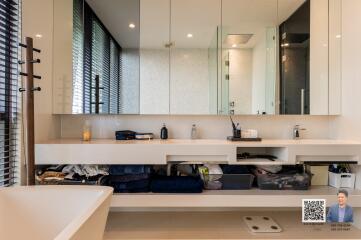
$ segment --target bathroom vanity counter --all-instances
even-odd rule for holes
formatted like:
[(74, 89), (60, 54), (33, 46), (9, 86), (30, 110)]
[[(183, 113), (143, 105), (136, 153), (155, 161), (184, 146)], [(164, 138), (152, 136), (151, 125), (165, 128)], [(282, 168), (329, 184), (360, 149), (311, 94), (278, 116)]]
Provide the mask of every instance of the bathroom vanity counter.
[[(312, 161), (323, 162), (321, 161), (336, 162), (351, 162), (360, 164), (361, 147), (361, 143), (353, 141), (335, 140), (326, 139), (322, 140), (311, 139), (307, 140), (267, 139), (258, 142), (233, 142), (225, 140), (211, 139), (205, 139), (191, 140), (187, 139), (151, 140), (138, 140), (118, 141), (110, 139), (98, 139), (87, 142), (76, 139), (57, 139), (36, 144), (36, 164), (151, 164), (166, 164), (173, 161), (194, 162), (218, 162), (222, 163), (246, 165), (269, 164), (293, 164)], [(271, 161), (263, 159), (257, 159), (237, 160), (237, 153), (244, 153), (242, 152), (259, 153), (273, 155), (277, 157), (276, 161)]]
[(38, 143), (37, 145), (52, 144), (123, 144), (130, 145), (128, 144), (147, 145), (222, 145), (245, 146), (281, 146), (304, 145), (311, 145), (315, 146), (324, 145), (356, 145), (361, 146), (360, 142), (349, 140), (320, 139), (301, 139), (297, 140), (289, 139), (264, 139), (258, 142), (236, 141), (231, 141), (220, 139), (194, 139), (196, 140), (188, 139), (171, 139), (163, 140), (159, 139), (145, 140), (125, 140), (103, 139), (94, 139), (90, 141), (85, 141), (78, 139), (54, 139)]
[[(36, 165), (48, 164), (52, 165), (63, 164), (126, 164), (163, 165), (174, 162), (197, 163), (207, 162), (244, 165), (275, 164), (285, 164), (289, 165), (306, 162), (351, 162), (360, 164), (360, 158), (361, 144), (353, 141), (327, 140), (264, 140), (260, 142), (232, 142), (225, 140), (190, 140), (174, 139), (166, 140), (120, 141), (103, 139), (87, 142), (71, 139), (60, 139), (36, 144)], [(301, 207), (303, 198), (326, 199), (328, 203), (332, 203), (337, 193), (337, 189), (329, 186), (313, 186), (307, 191), (270, 191), (255, 189), (248, 190), (216, 191), (205, 191), (200, 194), (156, 194), (152, 193), (138, 194), (114, 194), (111, 205), (112, 207), (131, 208), (143, 207), (147, 208), (160, 207)], [(237, 153), (248, 152), (265, 153), (277, 156), (275, 161), (264, 159), (249, 159), (243, 160), (237, 159)], [(361, 190), (354, 190), (351, 194), (350, 201), (354, 207), (361, 207)]]

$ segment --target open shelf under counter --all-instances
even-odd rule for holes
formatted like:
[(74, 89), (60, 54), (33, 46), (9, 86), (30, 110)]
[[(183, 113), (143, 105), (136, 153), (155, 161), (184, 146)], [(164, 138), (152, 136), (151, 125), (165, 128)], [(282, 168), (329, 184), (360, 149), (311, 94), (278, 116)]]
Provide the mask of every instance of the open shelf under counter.
[[(59, 139), (37, 143), (35, 147), (35, 160), (37, 165), (47, 164), (152, 164), (157, 165), (162, 164), (166, 164), (170, 161), (211, 162), (219, 162), (231, 164), (246, 164), (250, 165), (265, 164), (294, 164), (309, 161), (336, 161), (361, 163), (361, 143), (353, 141), (335, 140), (326, 139), (324, 140), (305, 140), (267, 139), (257, 142), (234, 142), (218, 139), (203, 139), (191, 140), (187, 139), (149, 140), (140, 140), (118, 141), (110, 139), (97, 139), (86, 142), (75, 139)], [(264, 161), (257, 160), (237, 161), (237, 152), (243, 149), (266, 150), (265, 152), (277, 156), (279, 160), (272, 163), (266, 160)]]
[[(337, 201), (337, 189), (329, 186), (313, 186), (308, 190), (304, 191), (288, 190), (262, 190), (258, 189), (244, 190), (207, 190), (202, 193), (196, 194), (168, 194), (150, 193), (114, 194), (112, 200), (111, 207), (130, 208), (154, 208), (200, 207), (258, 207), (302, 207), (302, 199), (326, 199), (327, 205), (331, 205)], [(349, 190), (349, 204), (354, 207), (361, 207), (361, 190)]]

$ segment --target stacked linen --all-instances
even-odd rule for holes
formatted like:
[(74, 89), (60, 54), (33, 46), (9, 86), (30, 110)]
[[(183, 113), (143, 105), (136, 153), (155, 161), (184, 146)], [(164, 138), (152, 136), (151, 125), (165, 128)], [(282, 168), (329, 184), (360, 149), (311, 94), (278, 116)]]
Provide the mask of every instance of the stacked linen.
[(102, 179), (101, 185), (104, 185), (113, 187), (115, 193), (134, 193), (149, 192), (151, 170), (151, 166), (139, 165), (113, 165), (109, 167), (109, 176)]

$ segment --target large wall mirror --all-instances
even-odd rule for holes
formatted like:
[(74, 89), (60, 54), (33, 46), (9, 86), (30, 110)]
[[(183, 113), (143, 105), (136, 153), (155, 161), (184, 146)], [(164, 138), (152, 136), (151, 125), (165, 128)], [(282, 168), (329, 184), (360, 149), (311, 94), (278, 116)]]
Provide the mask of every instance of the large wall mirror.
[[(54, 0), (54, 102), (54, 114), (135, 114), (210, 115), (330, 115), (340, 114), (341, 98), (341, 0), (106, 0)], [(64, 19), (70, 20), (64, 25)]]

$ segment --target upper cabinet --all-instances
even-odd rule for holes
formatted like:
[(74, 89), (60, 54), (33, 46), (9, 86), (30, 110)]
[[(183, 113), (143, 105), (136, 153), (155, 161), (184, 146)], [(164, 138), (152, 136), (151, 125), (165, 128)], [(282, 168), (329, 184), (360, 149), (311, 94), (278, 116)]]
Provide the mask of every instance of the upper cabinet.
[(169, 114), (170, 83), (169, 85), (170, 64), (170, 0), (140, 0), (140, 85), (140, 114)]
[(171, 0), (171, 29), (170, 40), (171, 44), (170, 53), (170, 114), (200, 114), (204, 115), (213, 114), (217, 114), (217, 67), (218, 61), (217, 56), (219, 27), (221, 24), (221, 0)]
[(243, 114), (275, 114), (277, 106), (276, 92), (277, 74), (278, 38), (277, 34), (278, 30), (278, 0), (222, 0), (222, 37), (221, 41), (222, 51), (220, 69), (222, 73), (219, 86), (222, 88), (222, 97), (220, 113), (225, 115), (232, 114), (238, 115)]
[[(341, 0), (106, 0), (54, 0), (54, 67), (53, 76), (54, 114), (122, 114), (223, 115), (303, 115), (335, 115), (341, 112)], [(70, 20), (64, 25), (64, 19)]]
[[(109, 0), (105, 1), (93, 0), (54, 0), (54, 71), (53, 75), (54, 97), (53, 103), (54, 113), (69, 114), (139, 114), (139, 108), (139, 1), (133, 0)], [(70, 23), (64, 25), (64, 19), (73, 19)]]

